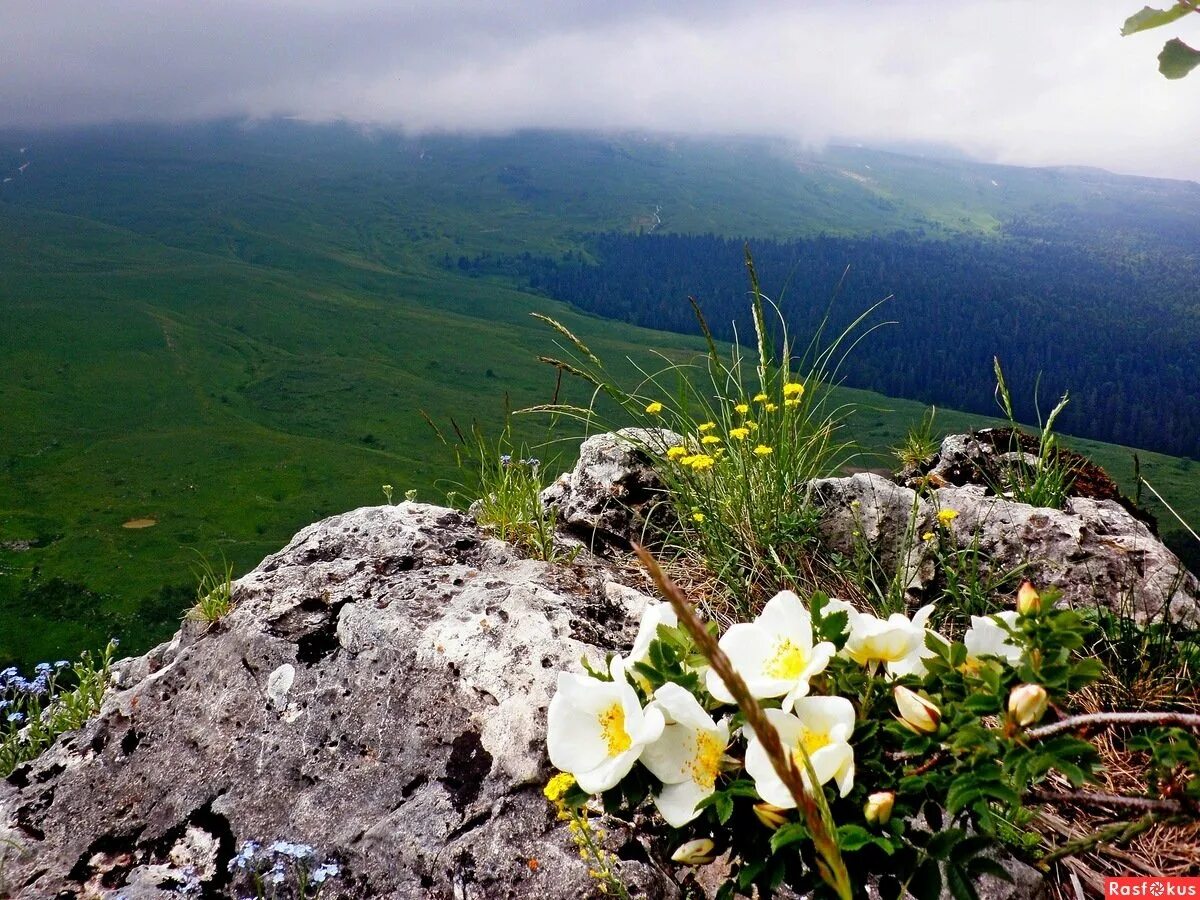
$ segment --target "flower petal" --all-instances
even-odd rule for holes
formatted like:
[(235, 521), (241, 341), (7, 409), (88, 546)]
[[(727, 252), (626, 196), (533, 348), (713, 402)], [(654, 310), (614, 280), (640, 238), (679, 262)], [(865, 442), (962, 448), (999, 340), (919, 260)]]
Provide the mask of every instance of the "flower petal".
[(680, 828), (701, 814), (696, 808), (697, 804), (713, 793), (712, 789), (703, 787), (689, 779), (682, 782), (666, 785), (663, 790), (654, 796), (655, 805), (666, 822), (674, 828)]

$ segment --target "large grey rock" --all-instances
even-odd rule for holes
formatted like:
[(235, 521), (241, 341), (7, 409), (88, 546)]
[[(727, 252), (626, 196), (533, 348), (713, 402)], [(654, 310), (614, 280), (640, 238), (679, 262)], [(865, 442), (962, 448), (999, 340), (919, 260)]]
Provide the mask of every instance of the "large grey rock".
[(669, 506), (664, 502), (666, 486), (653, 465), (652, 456), (661, 456), (670, 447), (684, 443), (684, 438), (666, 429), (625, 428), (617, 432), (592, 436), (581, 444), (579, 460), (571, 471), (564, 474), (542, 492), (543, 503), (557, 511), (561, 525), (596, 550), (612, 548), (627, 549), (631, 540), (645, 541), (648, 528), (670, 526)]
[[(213, 896), (223, 895), (229, 860), (245, 839), (299, 841), (340, 862), (344, 873), (320, 894), (329, 898), (557, 898), (593, 896), (596, 885), (540, 791), (550, 771), (544, 751), (545, 715), (558, 670), (573, 668), (584, 654), (601, 663), (603, 648), (631, 640), (641, 597), (635, 592), (605, 589), (603, 570), (566, 569), (516, 557), (508, 545), (486, 540), (464, 516), (435, 506), (403, 504), (355, 511), (311, 526), (235, 585), (235, 610), (213, 628), (189, 622), (171, 643), (119, 666), (120, 683), (95, 719), (0, 785), (0, 845), (7, 853), (2, 875), (18, 900), (168, 897), (190, 873)], [(621, 854), (620, 873), (637, 897), (676, 898), (680, 892), (631, 832), (613, 827), (607, 842)]]
[(814, 501), (824, 509), (819, 528), (826, 547), (851, 554), (857, 540), (865, 540), (889, 571), (903, 571), (915, 601), (937, 576), (931, 549), (919, 537), (933, 528), (938, 509), (953, 509), (960, 514), (949, 529), (957, 546), (964, 549), (977, 541), (981, 552), (1001, 571), (1026, 563), (1025, 576), (1040, 586), (1055, 586), (1063, 592), (1063, 601), (1084, 608), (1100, 603), (1115, 609), (1130, 607), (1141, 620), (1164, 619), (1200, 628), (1200, 583), (1145, 525), (1115, 501), (1072, 496), (1062, 510), (1038, 508), (989, 495), (984, 487), (973, 485), (933, 489), (923, 495), (880, 476), (865, 473), (843, 478), (822, 479), (811, 484)]

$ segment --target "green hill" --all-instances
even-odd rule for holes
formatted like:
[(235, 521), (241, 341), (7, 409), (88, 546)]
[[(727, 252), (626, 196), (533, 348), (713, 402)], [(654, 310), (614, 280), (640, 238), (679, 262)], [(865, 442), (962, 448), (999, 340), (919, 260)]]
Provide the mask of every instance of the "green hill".
[[(197, 551), (243, 571), (317, 517), (381, 500), (384, 482), (434, 500), (461, 476), (420, 415), (499, 426), (506, 395), (514, 408), (546, 400), (554, 389), (553, 372), (534, 362), (553, 342), (529, 311), (558, 316), (608, 359), (699, 349), (695, 339), (594, 318), (496, 281), (468, 277), (443, 264), (461, 255), (579, 252), (582, 230), (651, 228), (698, 231), (761, 235), (905, 228), (986, 232), (1018, 212), (1042, 223), (1097, 202), (1085, 176), (1005, 170), (1012, 183), (991, 196), (968, 167), (957, 181), (935, 175), (958, 165), (844, 150), (810, 161), (761, 142), (727, 143), (534, 135), (477, 141), (447, 138), (414, 140), (287, 125), (251, 129), (223, 126), (28, 137), (30, 169), (0, 190), (0, 350), (6, 362), (0, 374), (0, 663), (66, 656), (118, 633), (133, 651), (167, 636), (190, 601)], [(895, 442), (921, 406), (847, 390), (863, 406), (855, 433), (875, 451)], [(1144, 453), (1145, 474), (1188, 515), (1200, 519), (1193, 463)], [(1165, 183), (1150, 225), (1123, 219), (1124, 241), (1145, 241), (1162, 222), (1185, 216), (1192, 186)], [(1079, 446), (1128, 483), (1132, 467), (1126, 450), (1081, 441)], [(1123, 204), (1149, 187), (1110, 177)], [(981, 423), (980, 418), (944, 413), (938, 425), (952, 430)]]

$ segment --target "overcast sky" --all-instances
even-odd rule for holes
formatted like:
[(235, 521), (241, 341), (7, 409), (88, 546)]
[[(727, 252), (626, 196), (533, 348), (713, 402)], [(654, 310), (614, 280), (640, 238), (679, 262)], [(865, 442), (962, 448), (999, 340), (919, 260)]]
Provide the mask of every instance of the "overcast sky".
[(1177, 34), (1200, 45), (1200, 19), (1122, 39), (1119, 25), (1143, 0), (842, 0), (838, 2), (645, 2), (549, 0), (63, 0), (12, 0), (0, 4), (0, 127), (239, 116), (295, 115), (316, 120), (346, 119), (420, 130), (504, 130), (528, 126), (647, 129), (680, 132), (784, 135), (818, 146), (828, 141), (949, 143), (983, 159), (1020, 164), (1088, 164), (1125, 172), (1200, 179), (1200, 71), (1184, 81), (1168, 82), (1156, 72), (1156, 56), (1164, 40)]

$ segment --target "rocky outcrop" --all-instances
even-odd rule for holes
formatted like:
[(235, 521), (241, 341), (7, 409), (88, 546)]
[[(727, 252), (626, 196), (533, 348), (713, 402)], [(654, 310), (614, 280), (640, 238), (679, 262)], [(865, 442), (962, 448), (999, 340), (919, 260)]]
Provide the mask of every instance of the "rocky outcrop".
[(959, 516), (943, 531), (958, 549), (977, 546), (993, 571), (1001, 572), (1025, 565), (1022, 577), (1062, 590), (1064, 602), (1087, 608), (1099, 603), (1114, 609), (1128, 609), (1142, 619), (1164, 619), (1200, 628), (1200, 583), (1148, 528), (1116, 501), (1071, 497), (1062, 510), (1038, 508), (989, 495), (984, 487), (975, 485), (931, 489), (922, 494), (877, 475), (861, 474), (822, 480), (813, 483), (813, 500), (824, 509), (820, 527), (823, 543), (834, 551), (851, 554), (857, 541), (864, 540), (889, 572), (903, 571), (915, 601), (938, 577), (932, 545), (920, 540), (924, 533), (934, 531), (938, 510), (955, 510)]
[(685, 443), (682, 437), (668, 430), (629, 428), (593, 436), (581, 444), (579, 459), (571, 471), (563, 474), (542, 493), (543, 504), (557, 511), (560, 526), (595, 550), (628, 549), (631, 540), (644, 540), (648, 527), (669, 523), (668, 505), (664, 503), (666, 487), (652, 463), (651, 454), (662, 455), (669, 447)]
[[(605, 582), (603, 569), (578, 565), (569, 570), (517, 557), (510, 546), (486, 539), (467, 518), (449, 510), (409, 503), (354, 511), (311, 526), (235, 585), (233, 612), (211, 628), (189, 622), (171, 643), (118, 666), (119, 684), (94, 720), (0, 784), (0, 846), (7, 850), (2, 876), (19, 900), (177, 897), (183, 888), (219, 897), (228, 888), (229, 864), (245, 840), (309, 845), (340, 870), (321, 897), (374, 898), (559, 898), (592, 896), (596, 885), (540, 791), (550, 771), (544, 748), (546, 708), (559, 670), (574, 668), (582, 655), (602, 663), (604, 648), (629, 645), (641, 595)], [(669, 899), (680, 894), (635, 835), (616, 826), (606, 839), (619, 858), (620, 875), (638, 896)]]

